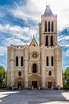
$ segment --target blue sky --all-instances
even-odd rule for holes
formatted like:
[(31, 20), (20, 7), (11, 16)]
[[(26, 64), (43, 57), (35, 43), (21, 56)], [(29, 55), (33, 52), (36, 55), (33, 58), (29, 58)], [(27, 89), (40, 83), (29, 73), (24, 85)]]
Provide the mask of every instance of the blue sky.
[(67, 66), (68, 68), (69, 66), (69, 9), (68, 0), (60, 0), (62, 1), (58, 0), (0, 0), (0, 65), (4, 66), (5, 69), (7, 69), (7, 46), (10, 46), (11, 44), (20, 45), (29, 44), (31, 42), (33, 35), (34, 34), (37, 41), (38, 43), (38, 23), (39, 23), (41, 19), (41, 15), (44, 13), (46, 6), (46, 1), (49, 5), (50, 3), (50, 6), (54, 14), (57, 14), (57, 21), (58, 37), (58, 44), (62, 46), (62, 69), (65, 70)]

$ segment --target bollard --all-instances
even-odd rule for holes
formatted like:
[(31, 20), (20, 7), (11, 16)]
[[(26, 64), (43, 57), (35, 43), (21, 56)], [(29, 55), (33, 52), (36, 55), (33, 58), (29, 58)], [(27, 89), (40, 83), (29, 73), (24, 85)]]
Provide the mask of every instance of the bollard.
[(58, 85), (58, 90), (60, 90), (60, 85)]
[(39, 89), (40, 91), (40, 87), (39, 85)]
[(51, 88), (53, 91), (53, 86)]
[(33, 87), (32, 85), (32, 89), (33, 91)]
[(21, 86), (19, 86), (19, 90), (21, 90)]

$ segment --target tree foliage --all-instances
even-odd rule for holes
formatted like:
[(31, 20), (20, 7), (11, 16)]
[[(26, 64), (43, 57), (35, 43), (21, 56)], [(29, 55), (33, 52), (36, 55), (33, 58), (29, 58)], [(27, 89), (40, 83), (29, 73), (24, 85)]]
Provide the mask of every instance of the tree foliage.
[(68, 66), (63, 74), (63, 83), (64, 81), (63, 85), (64, 83), (64, 88), (69, 88), (69, 68)]
[(0, 66), (0, 83), (3, 83), (5, 79), (6, 72), (3, 66)]
[(68, 80), (69, 78), (69, 67), (67, 67), (63, 75), (66, 77), (64, 78)]

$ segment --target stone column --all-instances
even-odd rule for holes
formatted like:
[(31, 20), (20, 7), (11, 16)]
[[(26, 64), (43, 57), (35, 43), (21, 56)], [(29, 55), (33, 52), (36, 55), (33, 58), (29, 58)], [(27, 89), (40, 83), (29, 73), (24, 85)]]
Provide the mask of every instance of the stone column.
[(45, 35), (43, 33), (41, 36), (41, 45), (45, 45)]
[(41, 87), (44, 88), (45, 88), (45, 55), (44, 46), (42, 46), (41, 49)]
[(59, 78), (58, 69), (58, 55), (57, 57), (58, 54), (57, 49), (56, 47), (54, 54), (55, 52), (55, 58), (54, 56), (55, 60), (54, 59), (55, 65), (54, 63), (55, 67), (54, 65), (55, 69), (55, 74), (54, 72), (55, 77), (56, 87), (57, 87), (59, 83), (58, 76)]
[(14, 53), (14, 47), (11, 47), (11, 56), (10, 63), (11, 75), (10, 73), (11, 81), (11, 86), (14, 85), (14, 55), (15, 51)]
[(49, 61), (49, 65), (51, 68), (51, 56), (48, 56)]
[(10, 54), (10, 47), (8, 47), (7, 54), (7, 87), (10, 86), (10, 82), (11, 84), (10, 79), (11, 81), (10, 76), (10, 71), (11, 73), (10, 64), (10, 58), (11, 60), (10, 56), (11, 52)]
[(54, 40), (53, 43), (54, 41), (54, 46), (57, 45), (57, 34), (55, 34), (54, 36)]
[(40, 73), (40, 62), (38, 62), (38, 73)]
[(20, 53), (18, 57), (19, 61), (18, 59), (19, 67), (20, 69), (21, 65), (21, 58)]
[(28, 88), (28, 47), (26, 47), (25, 50), (25, 58), (24, 56), (25, 62), (24, 60), (25, 66), (24, 72), (25, 78), (24, 76), (25, 80), (25, 88)]
[(48, 36), (48, 45), (49, 47), (51, 43), (50, 40), (50, 36)]
[(60, 87), (63, 87), (62, 80), (62, 52), (60, 47), (56, 47), (55, 52), (55, 65), (54, 63), (55, 67), (55, 74), (56, 86), (60, 85)]

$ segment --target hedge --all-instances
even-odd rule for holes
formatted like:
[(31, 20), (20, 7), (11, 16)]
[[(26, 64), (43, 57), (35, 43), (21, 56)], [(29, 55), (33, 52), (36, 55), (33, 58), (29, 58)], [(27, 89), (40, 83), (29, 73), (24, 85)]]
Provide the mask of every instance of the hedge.
[(6, 84), (2, 83), (0, 83), (0, 88), (6, 88)]

